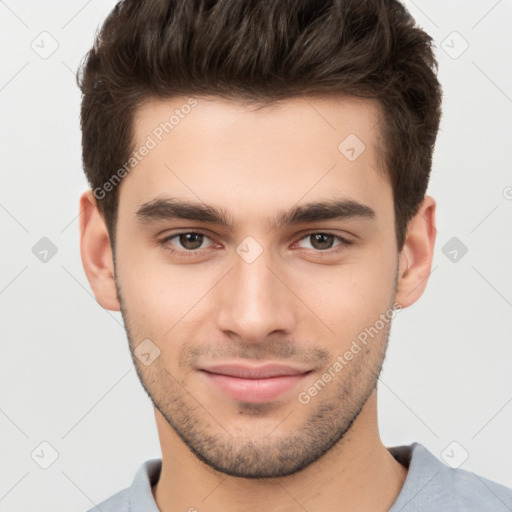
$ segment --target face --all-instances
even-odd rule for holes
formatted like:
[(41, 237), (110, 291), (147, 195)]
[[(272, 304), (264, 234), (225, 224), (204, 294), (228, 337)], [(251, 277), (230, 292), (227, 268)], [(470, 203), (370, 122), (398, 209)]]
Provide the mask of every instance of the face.
[[(149, 102), (139, 109), (135, 118), (135, 147), (152, 146), (120, 184), (115, 269), (117, 291), (129, 339), (135, 365), (142, 384), (158, 410), (193, 453), (211, 467), (231, 475), (247, 477), (271, 477), (289, 475), (311, 464), (344, 437), (375, 387), (384, 358), (395, 299), (398, 262), (391, 186), (378, 166), (378, 110), (374, 103), (358, 99), (293, 99), (262, 109), (214, 98), (201, 97), (192, 108), (183, 108), (188, 98)], [(174, 119), (172, 130), (164, 124), (177, 109), (181, 114)]]

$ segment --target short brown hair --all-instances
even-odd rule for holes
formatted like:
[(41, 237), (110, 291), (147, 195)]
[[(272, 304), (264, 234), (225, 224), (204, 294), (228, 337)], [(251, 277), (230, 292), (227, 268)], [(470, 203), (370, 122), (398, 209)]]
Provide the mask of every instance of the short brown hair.
[[(124, 0), (117, 4), (103, 24), (79, 71), (78, 80), (82, 93), (81, 118), (83, 161), (85, 173), (92, 189), (101, 188), (128, 159), (133, 150), (133, 121), (135, 109), (146, 99), (190, 95), (213, 95), (237, 101), (265, 104), (304, 95), (351, 95), (378, 100), (383, 115), (380, 132), (383, 143), (383, 163), (393, 189), (397, 246), (401, 251), (409, 222), (426, 194), (431, 169), (432, 155), (441, 115), (441, 87), (436, 77), (437, 64), (432, 47), (432, 38), (419, 28), (403, 5), (393, 0), (146, 0)], [(98, 206), (106, 222), (113, 249), (118, 206), (118, 188), (114, 187), (112, 191), (98, 199)]]

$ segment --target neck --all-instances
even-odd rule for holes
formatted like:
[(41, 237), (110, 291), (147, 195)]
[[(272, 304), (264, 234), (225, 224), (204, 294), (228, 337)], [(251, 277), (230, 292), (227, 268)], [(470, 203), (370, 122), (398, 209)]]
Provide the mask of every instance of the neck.
[(235, 477), (218, 472), (200, 461), (184, 444), (157, 409), (155, 413), (162, 450), (162, 469), (158, 483), (153, 486), (153, 496), (161, 512), (205, 510), (209, 512), (229, 512), (239, 510), (250, 512), (259, 512), (263, 510), (290, 512), (303, 508), (311, 512), (327, 510), (378, 511), (388, 511), (400, 492), (408, 471), (393, 458), (380, 439), (377, 421), (377, 398), (375, 389), (349, 430), (338, 443), (319, 459), (303, 470), (289, 476), (265, 479), (251, 479)]

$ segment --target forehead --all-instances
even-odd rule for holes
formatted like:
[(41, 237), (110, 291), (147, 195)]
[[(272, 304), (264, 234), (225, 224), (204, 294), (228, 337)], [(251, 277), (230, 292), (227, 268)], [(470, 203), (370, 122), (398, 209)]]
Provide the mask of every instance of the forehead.
[(380, 166), (379, 132), (378, 125), (380, 110), (374, 101), (345, 97), (330, 98), (314, 97), (294, 98), (263, 106), (232, 101), (215, 97), (185, 97), (148, 101), (135, 112), (133, 131), (135, 152), (139, 152), (137, 160), (120, 185), (120, 215), (133, 215), (142, 204), (165, 195), (192, 200), (227, 210), (234, 219), (239, 213), (265, 222), (276, 211), (302, 202), (343, 198), (371, 205), (375, 209), (389, 207), (392, 192), (385, 174)]

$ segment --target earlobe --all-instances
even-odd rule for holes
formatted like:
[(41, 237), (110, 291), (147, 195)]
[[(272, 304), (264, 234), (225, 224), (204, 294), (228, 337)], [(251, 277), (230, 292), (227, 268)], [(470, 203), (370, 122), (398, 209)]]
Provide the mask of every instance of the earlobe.
[(109, 235), (103, 218), (98, 208), (96, 200), (91, 190), (87, 190), (80, 198), (80, 249), (83, 267), (96, 299), (103, 308), (114, 311), (120, 311), (120, 306), (115, 285), (114, 272), (114, 267)]
[(436, 236), (435, 216), (436, 202), (432, 197), (426, 195), (416, 214), (410, 221), (408, 225), (406, 240), (399, 256), (398, 281), (395, 299), (404, 308), (416, 302), (425, 290), (431, 270)]

